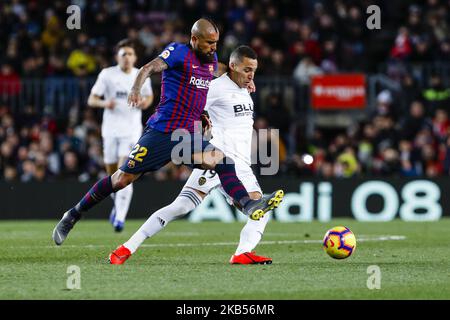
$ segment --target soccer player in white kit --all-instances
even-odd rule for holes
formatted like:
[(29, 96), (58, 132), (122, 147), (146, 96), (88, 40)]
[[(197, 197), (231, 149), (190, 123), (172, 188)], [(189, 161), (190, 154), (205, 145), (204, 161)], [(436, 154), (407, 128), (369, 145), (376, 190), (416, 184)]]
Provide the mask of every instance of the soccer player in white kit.
[[(217, 147), (235, 162), (237, 175), (252, 199), (258, 199), (262, 197), (262, 191), (251, 168), (251, 149), (253, 126), (253, 102), (247, 88), (253, 83), (253, 79), (257, 66), (257, 56), (253, 49), (247, 46), (240, 46), (231, 53), (229, 64), (229, 72), (212, 81), (210, 85), (205, 108), (208, 112), (212, 123), (212, 138), (209, 142)], [(196, 208), (213, 189), (219, 188), (231, 204), (232, 200), (222, 189), (219, 178), (213, 171), (194, 169), (191, 175), (177, 198), (169, 205), (156, 211), (129, 240), (110, 254), (109, 259), (112, 264), (122, 264), (132, 255), (145, 240), (160, 231), (171, 221), (181, 217)], [(252, 251), (260, 241), (269, 217), (268, 213), (259, 220), (253, 220), (249, 218), (240, 235), (240, 241), (236, 251), (230, 260), (231, 264), (271, 264), (273, 259), (257, 255)]]
[[(88, 106), (98, 108), (104, 108), (101, 131), (102, 133), (104, 161), (107, 173), (111, 175), (125, 162), (135, 143), (142, 134), (142, 111), (148, 108), (153, 101), (153, 94), (150, 79), (146, 80), (141, 90), (143, 100), (138, 106), (133, 108), (128, 105), (127, 98), (139, 70), (134, 67), (137, 57), (132, 41), (125, 39), (117, 43), (116, 50), (117, 65), (103, 69), (98, 76), (88, 99)], [(132, 184), (116, 193), (113, 198), (114, 204), (110, 217), (110, 221), (117, 232), (122, 231), (133, 193), (133, 187)]]

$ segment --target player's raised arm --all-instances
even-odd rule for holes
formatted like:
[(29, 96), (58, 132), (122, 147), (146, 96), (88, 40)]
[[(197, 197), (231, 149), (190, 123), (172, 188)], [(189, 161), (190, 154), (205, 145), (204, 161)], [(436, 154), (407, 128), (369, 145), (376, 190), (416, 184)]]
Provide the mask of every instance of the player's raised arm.
[(161, 58), (157, 57), (142, 67), (137, 76), (135, 80), (130, 93), (128, 97), (128, 104), (134, 107), (138, 106), (141, 102), (141, 98), (140, 91), (146, 79), (153, 74), (161, 72), (167, 69), (168, 65)]

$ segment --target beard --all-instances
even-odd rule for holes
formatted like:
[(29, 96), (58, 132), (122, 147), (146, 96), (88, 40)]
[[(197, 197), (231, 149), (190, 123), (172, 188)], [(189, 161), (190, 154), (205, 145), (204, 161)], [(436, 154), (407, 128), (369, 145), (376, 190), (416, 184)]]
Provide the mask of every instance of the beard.
[(197, 57), (200, 61), (202, 63), (210, 63), (214, 61), (214, 53), (212, 54), (205, 54), (198, 50), (194, 50)]

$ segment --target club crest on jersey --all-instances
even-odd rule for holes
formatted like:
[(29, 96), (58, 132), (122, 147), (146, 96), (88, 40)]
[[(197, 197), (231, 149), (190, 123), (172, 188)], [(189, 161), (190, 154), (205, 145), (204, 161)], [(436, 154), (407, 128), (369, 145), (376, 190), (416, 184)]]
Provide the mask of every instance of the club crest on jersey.
[(131, 169), (135, 167), (135, 161), (133, 160), (129, 160), (127, 164), (127, 167)]
[(170, 51), (168, 50), (164, 50), (160, 55), (163, 59), (167, 59), (170, 55)]
[(211, 63), (209, 66), (209, 71), (212, 76), (214, 73), (214, 67)]
[(202, 176), (202, 177), (199, 178), (198, 183), (200, 186), (204, 185), (206, 182), (206, 178)]
[(210, 80), (206, 80), (202, 78), (197, 78), (193, 76), (190, 79), (189, 84), (193, 85), (200, 89), (207, 89), (209, 88)]

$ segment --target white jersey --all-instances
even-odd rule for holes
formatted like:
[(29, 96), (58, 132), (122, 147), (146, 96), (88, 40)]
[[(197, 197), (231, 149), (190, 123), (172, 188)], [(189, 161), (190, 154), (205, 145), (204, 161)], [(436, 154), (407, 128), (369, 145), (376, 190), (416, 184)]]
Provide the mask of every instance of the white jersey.
[(224, 74), (220, 77), (213, 80), (210, 84), (205, 108), (208, 112), (212, 123), (212, 138), (209, 142), (223, 151), (226, 155), (231, 157), (235, 160), (241, 160), (250, 166), (251, 164), (251, 149), (253, 126), (253, 101), (247, 89), (239, 87), (236, 83), (231, 80), (227, 74)]
[[(130, 107), (127, 102), (127, 98), (136, 77), (140, 69), (135, 68), (129, 73), (123, 72), (118, 65), (106, 68), (101, 71), (94, 85), (91, 90), (91, 94), (102, 96), (107, 100), (114, 99), (115, 105), (113, 109), (104, 109), (103, 116), (102, 127), (101, 131), (104, 138), (111, 138), (135, 136), (137, 132), (139, 136), (142, 132), (142, 110)], [(153, 94), (150, 79), (147, 77), (140, 92), (142, 96), (149, 96)]]

